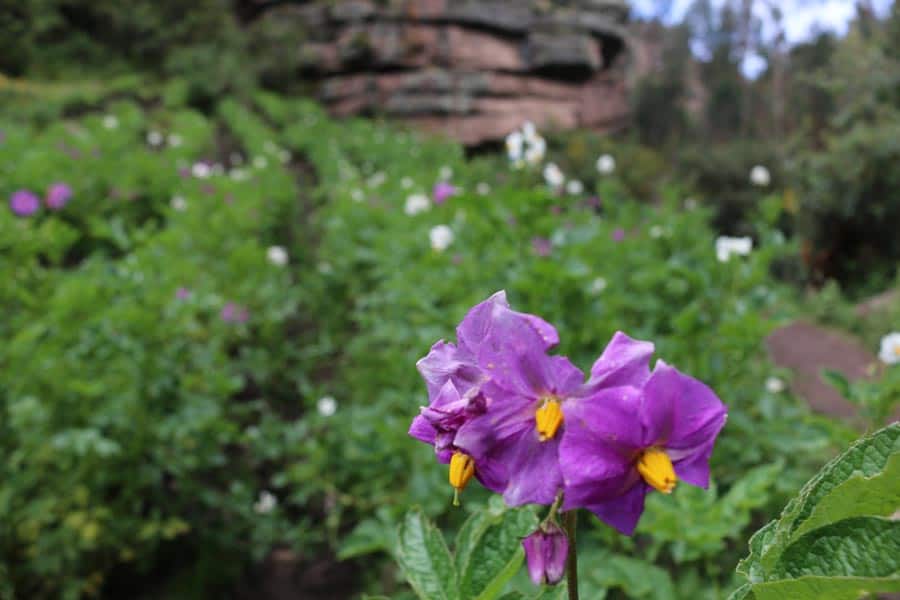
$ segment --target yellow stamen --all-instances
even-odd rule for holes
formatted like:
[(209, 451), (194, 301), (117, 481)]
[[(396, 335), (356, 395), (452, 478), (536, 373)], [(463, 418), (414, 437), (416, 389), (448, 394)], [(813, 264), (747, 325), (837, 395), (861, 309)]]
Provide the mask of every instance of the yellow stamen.
[(898, 344), (893, 347), (893, 351), (896, 356), (900, 356), (900, 344)]
[(451, 457), (449, 473), (449, 482), (454, 489), (454, 498), (453, 502), (454, 506), (459, 506), (458, 495), (465, 488), (469, 481), (473, 477), (475, 470), (475, 461), (469, 456), (462, 452), (457, 451)]
[(553, 438), (563, 421), (563, 415), (559, 401), (551, 398), (546, 400), (542, 406), (535, 412), (536, 426), (540, 441), (547, 441)]
[(637, 464), (637, 469), (640, 474), (647, 483), (654, 488), (664, 493), (669, 494), (676, 487), (677, 479), (671, 460), (663, 450), (656, 448), (650, 448), (643, 452)]

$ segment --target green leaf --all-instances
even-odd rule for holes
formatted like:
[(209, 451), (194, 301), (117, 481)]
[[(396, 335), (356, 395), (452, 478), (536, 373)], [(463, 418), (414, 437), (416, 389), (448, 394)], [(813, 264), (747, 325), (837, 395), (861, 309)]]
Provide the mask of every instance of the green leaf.
[(733, 592), (728, 596), (727, 600), (754, 600), (754, 596), (751, 584), (745, 584)]
[(744, 596), (758, 600), (858, 600), (872, 594), (879, 593), (900, 592), (900, 578), (844, 578), (808, 576), (799, 579), (768, 582), (754, 585), (752, 589), (752, 596)]
[(385, 528), (384, 524), (375, 519), (369, 518), (360, 522), (346, 538), (342, 541), (337, 553), (338, 560), (345, 560), (383, 550), (389, 547), (391, 537)]
[(587, 573), (592, 582), (605, 588), (621, 588), (628, 597), (637, 599), (642, 598), (658, 600), (673, 600), (677, 597), (669, 575), (666, 571), (643, 560), (615, 554), (605, 554), (591, 561), (596, 567)]
[(751, 538), (749, 542), (750, 554), (739, 562), (737, 566), (736, 571), (746, 577), (752, 582), (764, 581), (764, 573), (761, 568), (760, 561), (761, 556), (765, 553), (772, 541), (778, 521), (773, 520), (756, 532)]
[(851, 398), (851, 385), (847, 378), (841, 373), (837, 371), (829, 369), (822, 369), (821, 376), (823, 380), (834, 388), (845, 398)]
[(458, 577), (453, 559), (440, 532), (436, 528), (423, 514), (420, 508), (415, 508), (408, 512), (399, 530), (399, 542), (397, 550), (397, 559), (408, 581), (418, 596), (424, 600), (453, 600), (459, 598)]

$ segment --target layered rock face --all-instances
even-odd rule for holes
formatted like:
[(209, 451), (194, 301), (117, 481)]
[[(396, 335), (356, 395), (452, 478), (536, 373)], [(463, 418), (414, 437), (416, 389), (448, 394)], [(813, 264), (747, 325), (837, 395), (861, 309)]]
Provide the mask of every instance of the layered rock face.
[(267, 18), (302, 20), (307, 35), (301, 49), (301, 70), (317, 87), (321, 99), (336, 116), (380, 114), (410, 122), (429, 130), (443, 132), (470, 146), (497, 140), (529, 119), (542, 129), (588, 128), (604, 132), (622, 126), (627, 114), (624, 68), (625, 33), (622, 27), (629, 11), (625, 0), (346, 0), (279, 6), (268, 10)]

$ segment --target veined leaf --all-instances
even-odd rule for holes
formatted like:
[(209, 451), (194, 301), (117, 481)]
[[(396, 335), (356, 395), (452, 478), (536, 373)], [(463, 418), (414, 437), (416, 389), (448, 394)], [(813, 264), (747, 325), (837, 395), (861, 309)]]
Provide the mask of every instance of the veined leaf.
[(437, 529), (417, 507), (407, 513), (399, 532), (399, 545), (397, 551), (397, 559), (408, 581), (418, 596), (424, 600), (455, 600), (460, 598), (459, 592), (458, 577), (453, 559), (441, 533)]

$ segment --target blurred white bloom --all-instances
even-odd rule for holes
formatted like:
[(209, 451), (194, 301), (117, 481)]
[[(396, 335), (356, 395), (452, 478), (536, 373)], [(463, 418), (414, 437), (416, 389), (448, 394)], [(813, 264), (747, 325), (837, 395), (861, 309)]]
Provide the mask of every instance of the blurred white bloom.
[(687, 210), (693, 210), (697, 208), (698, 204), (697, 200), (692, 197), (690, 197), (686, 199), (685, 198), (684, 205)]
[(443, 181), (449, 181), (453, 175), (453, 171), (450, 167), (445, 165), (440, 168), (439, 173), (439, 179)]
[(892, 332), (881, 339), (879, 358), (884, 364), (895, 364), (900, 363), (900, 332)]
[(522, 124), (521, 131), (523, 138), (527, 141), (535, 140), (538, 136), (536, 128), (533, 122), (527, 121)]
[(175, 210), (180, 212), (185, 210), (187, 207), (187, 203), (184, 197), (178, 195), (171, 198), (170, 205)]
[(546, 141), (537, 132), (533, 122), (527, 121), (522, 126), (521, 130), (515, 130), (506, 136), (506, 141), (507, 156), (514, 169), (520, 169), (527, 163), (533, 166), (542, 162), (546, 151)]
[(777, 377), (771, 376), (765, 380), (765, 387), (768, 392), (772, 394), (776, 394), (780, 393), (784, 391), (786, 386), (783, 380)]
[(317, 409), (320, 415), (325, 417), (329, 417), (335, 414), (337, 407), (337, 401), (331, 396), (324, 396), (317, 401)]
[(478, 195), (485, 196), (489, 194), (491, 190), (491, 188), (489, 184), (485, 182), (479, 182), (476, 187), (476, 192)]
[(589, 289), (592, 294), (596, 295), (602, 292), (606, 289), (607, 285), (607, 280), (602, 277), (598, 277), (592, 281)]
[(368, 178), (367, 185), (371, 188), (376, 188), (381, 186), (385, 182), (387, 178), (386, 174), (382, 171), (378, 171)]
[(721, 262), (727, 262), (733, 254), (745, 256), (751, 252), (753, 243), (751, 237), (734, 237), (722, 236), (716, 239), (715, 247), (717, 259)]
[(148, 132), (146, 139), (148, 144), (153, 147), (159, 147), (163, 142), (164, 138), (163, 134), (157, 131), (153, 130), (153, 131)]
[(409, 177), (403, 177), (400, 182), (403, 189), (409, 189), (414, 185), (414, 181)]
[(253, 166), (258, 169), (265, 169), (268, 165), (268, 159), (264, 156), (260, 155), (253, 158)]
[(183, 141), (182, 137), (177, 134), (170, 134), (168, 137), (168, 145), (172, 147), (178, 147), (182, 145)]
[(566, 190), (568, 194), (573, 195), (578, 195), (582, 194), (583, 190), (583, 185), (581, 181), (576, 179), (568, 181), (566, 185)]
[(206, 163), (201, 161), (193, 164), (191, 170), (193, 176), (199, 178), (206, 178), (210, 176), (211, 172), (210, 166)]
[(278, 500), (273, 494), (266, 490), (260, 492), (258, 499), (254, 505), (254, 510), (259, 514), (269, 514), (278, 506)]
[(280, 149), (278, 153), (278, 157), (281, 163), (286, 164), (291, 160), (291, 154), (288, 150)]
[(522, 133), (520, 131), (516, 130), (507, 135), (505, 141), (508, 159), (512, 162), (517, 162), (521, 160), (523, 156), (523, 145), (524, 141)]
[(565, 178), (563, 173), (555, 163), (548, 163), (543, 170), (543, 176), (547, 184), (551, 187), (558, 188), (563, 185)]
[(329, 274), (333, 271), (332, 264), (323, 261), (318, 264), (318, 269), (320, 273), (325, 274)]
[(356, 202), (362, 202), (365, 198), (363, 191), (359, 189), (354, 189), (351, 193), (351, 198)]
[(283, 266), (287, 264), (288, 260), (288, 254), (286, 250), (283, 246), (270, 246), (267, 251), (267, 258), (270, 263), (277, 266)]
[(223, 175), (225, 171), (224, 166), (220, 163), (215, 163), (211, 169), (211, 174), (215, 176), (219, 176)]
[(529, 139), (527, 147), (524, 154), (524, 159), (528, 164), (533, 166), (540, 163), (543, 159), (546, 153), (546, 142), (543, 137), (536, 135), (534, 137)]
[(599, 173), (603, 175), (608, 175), (614, 173), (616, 166), (616, 162), (613, 156), (607, 154), (603, 154), (597, 159), (596, 168)]
[(230, 178), (235, 181), (243, 181), (248, 180), (250, 176), (248, 171), (244, 169), (238, 168), (230, 170), (229, 174)]
[(102, 124), (107, 129), (115, 129), (119, 127), (119, 122), (116, 116), (112, 115), (107, 115), (103, 117)]
[(661, 225), (652, 225), (649, 230), (650, 237), (656, 239), (662, 237), (664, 231)]
[(407, 197), (405, 204), (404, 211), (406, 214), (411, 216), (429, 210), (431, 203), (429, 197), (423, 194), (414, 194)]
[(430, 244), (433, 250), (440, 251), (445, 251), (453, 241), (454, 237), (453, 232), (449, 226), (445, 225), (439, 225), (432, 228), (429, 233)]
[(765, 187), (770, 184), (771, 178), (769, 170), (765, 166), (757, 165), (750, 170), (750, 181), (754, 186)]

